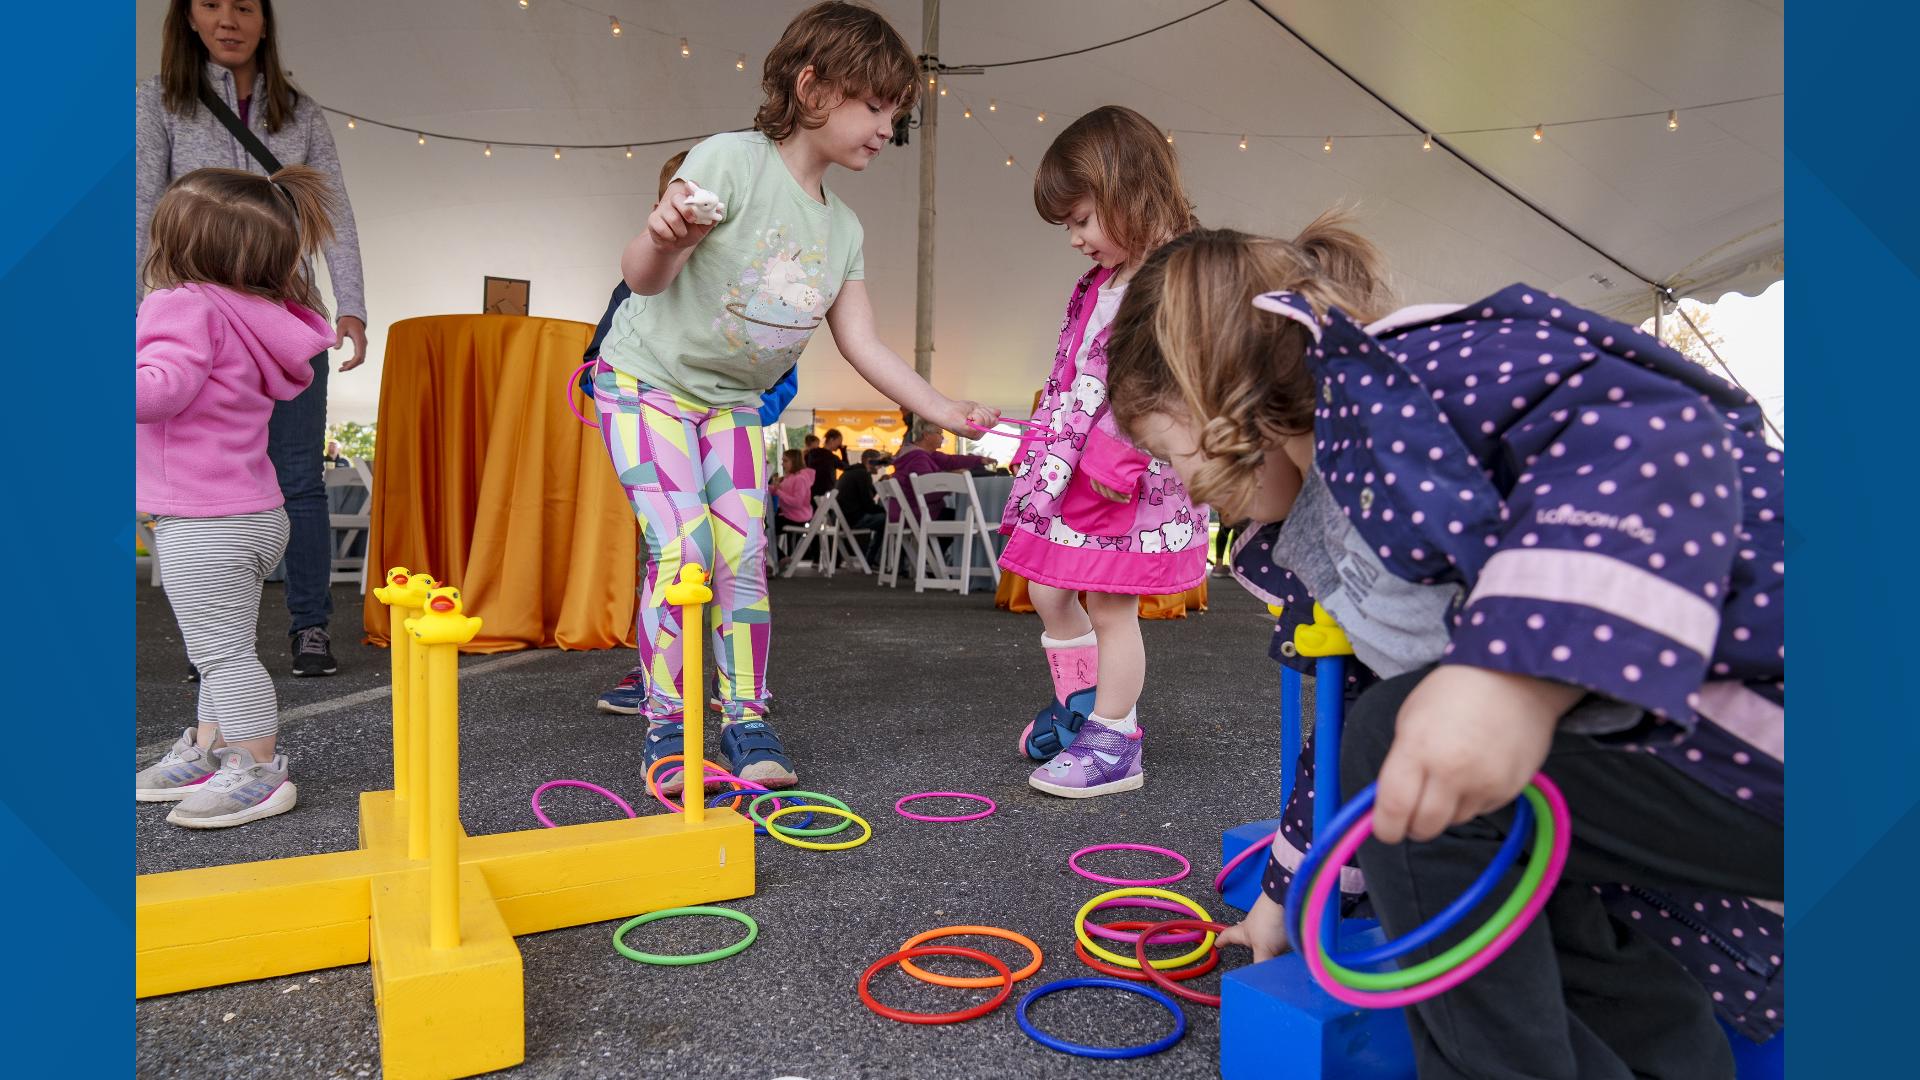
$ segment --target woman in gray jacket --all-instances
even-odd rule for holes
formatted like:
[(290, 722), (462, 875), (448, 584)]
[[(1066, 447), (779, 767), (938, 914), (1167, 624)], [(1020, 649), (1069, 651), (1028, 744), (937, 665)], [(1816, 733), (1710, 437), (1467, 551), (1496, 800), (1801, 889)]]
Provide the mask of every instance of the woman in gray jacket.
[[(332, 137), (322, 108), (292, 85), (279, 62), (271, 0), (172, 0), (165, 25), (161, 75), (138, 88), (136, 110), (136, 303), (144, 288), (137, 271), (145, 263), (152, 213), (160, 196), (174, 179), (201, 167), (222, 167), (269, 173), (200, 98), (202, 86), (209, 87), (282, 165), (305, 164), (321, 171), (334, 194), (334, 239), (324, 249), (337, 309), (336, 349), (350, 339), (354, 348), (342, 371), (361, 365), (365, 351), (365, 308), (357, 234)], [(296, 675), (331, 675), (337, 668), (326, 629), (331, 615), (332, 539), (323, 468), (328, 355), (313, 356), (314, 383), (296, 399), (278, 403), (270, 423), (269, 453), (285, 498), (291, 533), (286, 558), (286, 592), (293, 671)]]

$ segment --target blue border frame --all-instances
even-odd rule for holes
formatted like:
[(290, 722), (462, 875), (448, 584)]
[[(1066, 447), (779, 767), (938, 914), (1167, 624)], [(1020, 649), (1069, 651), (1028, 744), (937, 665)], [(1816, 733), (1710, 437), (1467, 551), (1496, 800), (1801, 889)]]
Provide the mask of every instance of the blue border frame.
[(0, 621), (0, 653), (12, 668), (8, 694), (19, 767), (0, 788), (0, 854), (7, 882), (0, 896), (11, 976), (0, 985), (15, 1075), (126, 1075), (132, 1062), (132, 839), (124, 798), (92, 784), (103, 760), (124, 763), (132, 719), (132, 580), (125, 571), (133, 549), (131, 351), (135, 294), (129, 268), (134, 66), (132, 5), (103, 5), (79, 14), (63, 43), (18, 48), (0, 71), (10, 106), (7, 151), (0, 159), (0, 190), (9, 209), (0, 218), (0, 326), (7, 328), (6, 390), (12, 519), (0, 534), (11, 584), (8, 617)]
[(1913, 590), (1896, 576), (1913, 562), (1911, 542), (1920, 530), (1906, 468), (1914, 461), (1920, 363), (1883, 328), (1920, 309), (1920, 217), (1913, 200), (1914, 42), (1920, 39), (1920, 15), (1909, 5), (1800, 5), (1789, 8), (1786, 178), (1794, 273), (1788, 294), (1788, 384), (1799, 438), (1788, 464), (1789, 652), (1799, 718), (1790, 737), (1788, 890), (1790, 1062), (1804, 1076), (1888, 1076), (1911, 1065), (1907, 975), (1920, 968), (1920, 937), (1908, 925), (1911, 899), (1920, 887), (1914, 856), (1920, 852), (1920, 711), (1902, 671), (1913, 653)]

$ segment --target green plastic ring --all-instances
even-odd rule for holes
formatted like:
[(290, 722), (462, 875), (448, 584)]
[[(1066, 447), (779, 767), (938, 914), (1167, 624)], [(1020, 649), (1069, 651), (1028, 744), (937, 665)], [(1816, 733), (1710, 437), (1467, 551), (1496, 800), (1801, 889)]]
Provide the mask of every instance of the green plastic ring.
[[(613, 935), (613, 942), (617, 951), (630, 960), (660, 966), (682, 966), (706, 963), (730, 957), (744, 950), (756, 940), (758, 933), (757, 922), (744, 913), (714, 906), (689, 906), (664, 909), (639, 915), (620, 925)], [(719, 949), (693, 955), (671, 955), (642, 952), (626, 945), (622, 939), (632, 929), (661, 919), (684, 915), (706, 915), (732, 919), (746, 926), (748, 931), (742, 940)]]
[(823, 827), (805, 828), (775, 824), (771, 825), (757, 813), (758, 806), (767, 799), (779, 798), (804, 797), (819, 800), (829, 806), (851, 813), (850, 807), (835, 797), (816, 792), (789, 789), (768, 791), (753, 799), (747, 806), (748, 815), (756, 824), (784, 835), (801, 837), (830, 835), (844, 831), (852, 826), (853, 822), (850, 818), (843, 819), (837, 824)]
[(1388, 972), (1363, 972), (1343, 967), (1328, 959), (1322, 942), (1322, 961), (1331, 975), (1341, 984), (1356, 990), (1372, 991), (1404, 989), (1438, 977), (1470, 959), (1511, 924), (1540, 886), (1551, 858), (1556, 832), (1552, 812), (1543, 795), (1531, 784), (1521, 792), (1532, 805), (1536, 823), (1530, 859), (1519, 882), (1492, 916), (1469, 936), (1446, 951), (1412, 967)]

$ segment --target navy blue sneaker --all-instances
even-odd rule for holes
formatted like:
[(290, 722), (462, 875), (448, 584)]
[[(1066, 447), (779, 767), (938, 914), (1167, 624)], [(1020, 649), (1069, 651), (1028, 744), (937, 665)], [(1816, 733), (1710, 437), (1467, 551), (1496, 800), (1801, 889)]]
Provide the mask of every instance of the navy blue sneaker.
[[(680, 722), (665, 723), (649, 723), (643, 742), (642, 776), (643, 783), (657, 761), (666, 756), (683, 754), (684, 725)], [(661, 793), (671, 796), (680, 794), (684, 787), (680, 772), (672, 772), (660, 786)], [(667, 766), (662, 772), (671, 770), (672, 766)]]
[(770, 788), (790, 788), (798, 782), (797, 774), (780, 738), (767, 721), (756, 718), (726, 724), (722, 727), (721, 748), (730, 770), (734, 775)]
[(1096, 697), (1096, 687), (1089, 686), (1072, 694), (1064, 705), (1057, 701), (1051, 702), (1039, 712), (1022, 733), (1021, 748), (1030, 759), (1047, 762), (1073, 744), (1078, 733), (1092, 711)]
[(614, 687), (598, 696), (596, 706), (601, 712), (629, 715), (638, 715), (646, 695), (645, 672), (642, 667), (636, 666)]

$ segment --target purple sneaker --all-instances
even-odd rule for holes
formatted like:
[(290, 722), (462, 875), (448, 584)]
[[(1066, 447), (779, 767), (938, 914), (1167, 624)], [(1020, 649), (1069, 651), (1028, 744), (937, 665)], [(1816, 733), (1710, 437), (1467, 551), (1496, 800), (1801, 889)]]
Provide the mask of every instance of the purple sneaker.
[(1137, 789), (1143, 786), (1141, 730), (1123, 734), (1096, 720), (1087, 719), (1072, 744), (1031, 774), (1028, 784), (1040, 791), (1068, 798), (1085, 798)]

